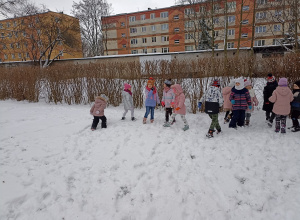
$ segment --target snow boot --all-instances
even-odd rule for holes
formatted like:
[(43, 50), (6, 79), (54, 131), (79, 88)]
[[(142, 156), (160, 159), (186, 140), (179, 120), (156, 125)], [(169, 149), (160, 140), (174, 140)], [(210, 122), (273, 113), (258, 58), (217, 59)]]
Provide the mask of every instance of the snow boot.
[(245, 120), (245, 126), (249, 126), (250, 120)]
[(208, 134), (207, 132), (206, 137), (211, 138), (213, 137), (213, 131), (215, 130), (209, 129)]
[(270, 128), (272, 127), (273, 123), (273, 121), (272, 123), (269, 119), (267, 123)]
[(295, 132), (300, 131), (300, 127), (295, 127), (290, 131)]
[(217, 129), (217, 134), (220, 134), (221, 132), (221, 128)]
[(171, 125), (171, 123), (170, 122), (166, 122), (163, 126), (164, 127), (170, 127)]
[(189, 129), (189, 125), (185, 125), (183, 128), (183, 131), (185, 131)]
[(150, 123), (153, 123), (154, 121), (154, 119), (152, 119), (151, 118)]
[(125, 120), (125, 117), (122, 117), (121, 120)]
[(131, 118), (132, 121), (136, 121), (137, 119), (134, 117)]
[(143, 118), (143, 124), (146, 124), (147, 118)]

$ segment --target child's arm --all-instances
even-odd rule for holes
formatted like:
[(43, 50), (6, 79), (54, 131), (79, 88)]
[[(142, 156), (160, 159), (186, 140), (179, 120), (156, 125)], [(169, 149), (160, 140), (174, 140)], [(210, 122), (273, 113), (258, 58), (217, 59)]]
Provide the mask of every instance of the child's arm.
[(95, 104), (93, 104), (90, 110), (90, 114), (92, 114), (94, 110)]
[(256, 94), (253, 98), (253, 100), (254, 106), (258, 106), (259, 102), (256, 96)]
[(274, 90), (271, 97), (269, 99), (270, 102), (275, 103), (277, 99), (277, 95), (275, 91), (276, 90)]

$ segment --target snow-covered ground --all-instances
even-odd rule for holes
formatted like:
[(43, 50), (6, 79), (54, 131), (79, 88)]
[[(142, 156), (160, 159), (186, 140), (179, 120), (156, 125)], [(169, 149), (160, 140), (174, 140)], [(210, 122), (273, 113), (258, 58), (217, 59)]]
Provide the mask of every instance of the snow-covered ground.
[[(187, 114), (190, 130), (182, 131), (183, 124), (180, 117), (172, 128), (163, 128), (164, 112), (156, 109), (154, 124), (142, 124), (144, 109), (135, 111), (138, 121), (120, 121), (123, 111), (122, 107), (109, 107), (105, 112), (108, 119), (108, 128), (90, 131), (92, 117), (89, 113), (90, 106), (86, 105), (73, 106), (9, 101), (0, 101), (0, 172), (1, 176), (0, 199), (0, 219), (52, 220), (115, 220), (228, 220), (254, 219), (269, 220), (300, 220), (300, 133), (277, 134), (265, 124), (264, 114), (263, 110), (255, 111), (252, 117), (251, 127), (236, 130), (228, 128), (228, 124), (222, 124), (223, 133), (209, 140), (204, 136), (208, 130), (210, 119), (205, 113)], [(224, 116), (223, 112), (218, 119), (221, 123)], [(288, 118), (288, 127), (292, 121)]]

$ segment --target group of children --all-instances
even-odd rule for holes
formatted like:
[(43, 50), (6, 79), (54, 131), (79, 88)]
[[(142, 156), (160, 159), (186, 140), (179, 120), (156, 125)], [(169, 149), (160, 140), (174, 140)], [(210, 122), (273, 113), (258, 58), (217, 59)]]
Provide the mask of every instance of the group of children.
[[(224, 124), (229, 122), (229, 128), (235, 128), (245, 126), (249, 126), (253, 107), (258, 105), (258, 101), (254, 92), (251, 81), (241, 78), (233, 80), (224, 88), (220, 91), (220, 83), (217, 79), (212, 82), (198, 103), (198, 108), (201, 109), (204, 102), (204, 110), (212, 120), (210, 127), (206, 136), (212, 138), (214, 132), (221, 133), (221, 128), (218, 119), (219, 112), (222, 105), (225, 112)], [(278, 84), (273, 75), (268, 73), (267, 84), (264, 89), (264, 103), (263, 108), (266, 112), (266, 119), (270, 127), (272, 127), (273, 120), (276, 119), (275, 132), (286, 133), (286, 118), (292, 108), (291, 116), (293, 123), (292, 131), (300, 131), (298, 119), (300, 112), (300, 81), (295, 81), (293, 93), (288, 87), (287, 78), (281, 78)], [(188, 123), (185, 117), (186, 112), (185, 97), (182, 87), (178, 84), (173, 85), (169, 79), (164, 81), (163, 97), (160, 103), (160, 101), (154, 79), (150, 77), (145, 88), (145, 103), (146, 111), (143, 120), (143, 124), (147, 124), (147, 119), (150, 113), (150, 123), (154, 123), (154, 112), (156, 105), (165, 107), (165, 120), (164, 127), (169, 127), (174, 124), (176, 117), (179, 113), (184, 123), (183, 131), (190, 129)], [(94, 118), (91, 129), (95, 130), (101, 118), (101, 127), (106, 129), (106, 118), (104, 115), (104, 109), (106, 108), (107, 98), (104, 94), (96, 98), (95, 102), (90, 111)], [(131, 89), (131, 85), (125, 83), (122, 95), (124, 106), (124, 112), (121, 120), (125, 120), (126, 115), (129, 110), (131, 111), (131, 120), (135, 122), (133, 99)]]

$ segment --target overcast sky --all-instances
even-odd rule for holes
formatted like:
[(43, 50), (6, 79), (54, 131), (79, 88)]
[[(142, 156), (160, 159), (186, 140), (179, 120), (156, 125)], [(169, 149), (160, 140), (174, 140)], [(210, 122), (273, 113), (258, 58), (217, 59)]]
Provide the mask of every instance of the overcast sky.
[[(175, 4), (175, 0), (107, 0), (107, 2), (112, 4), (113, 13), (111, 14), (116, 14), (133, 12), (146, 10), (149, 8), (155, 9), (156, 8), (160, 8), (167, 7), (171, 6)], [(55, 11), (62, 11), (67, 14), (71, 15), (71, 11), (73, 2), (78, 2), (81, 0), (30, 0), (38, 5), (43, 4), (47, 6), (50, 10)], [(176, 1), (179, 2), (178, 0)]]

